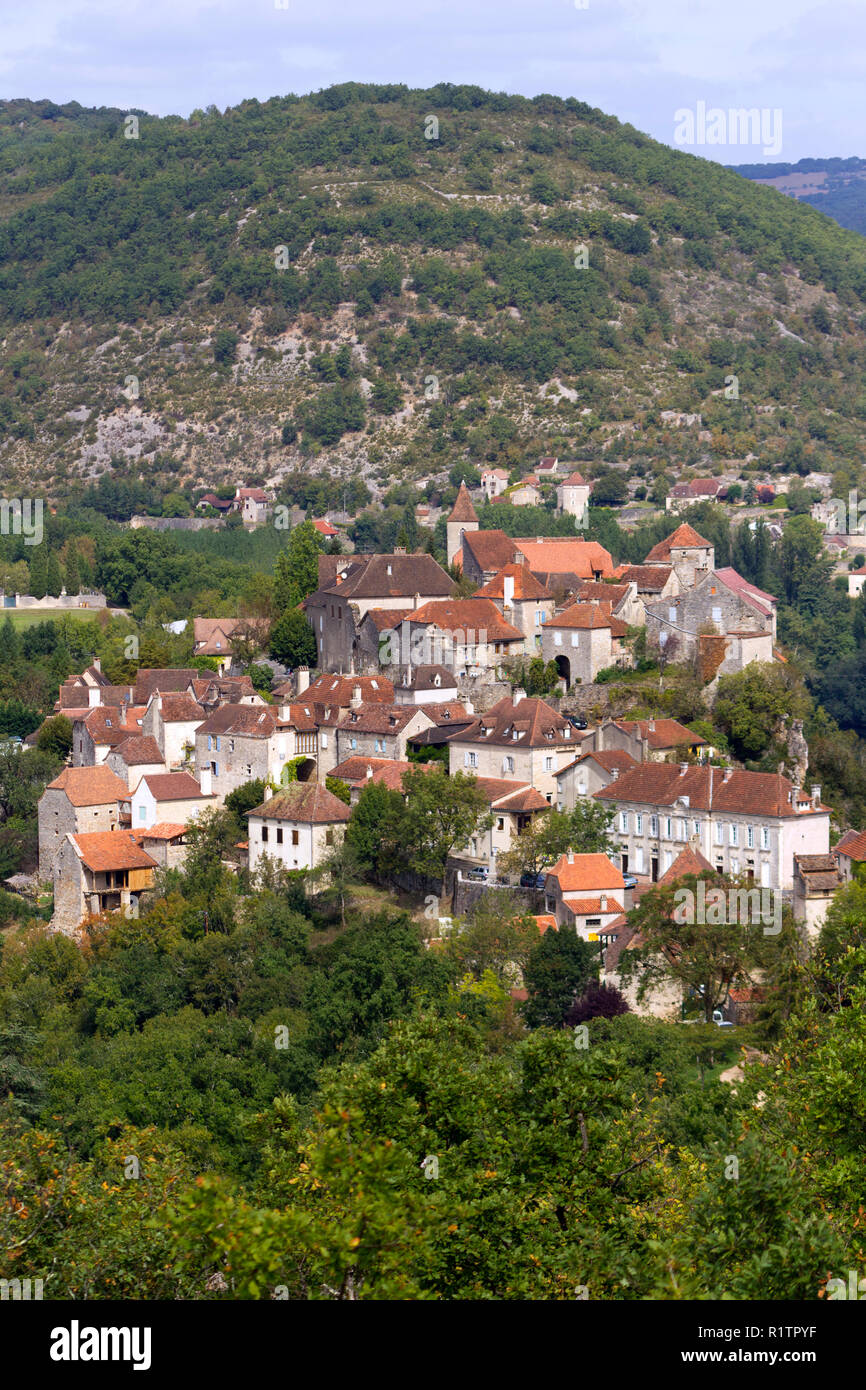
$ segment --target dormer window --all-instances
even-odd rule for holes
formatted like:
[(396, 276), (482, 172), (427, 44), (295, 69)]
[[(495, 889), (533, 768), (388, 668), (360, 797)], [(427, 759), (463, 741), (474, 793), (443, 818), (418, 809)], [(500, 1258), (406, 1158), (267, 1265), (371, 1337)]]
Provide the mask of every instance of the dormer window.
[(392, 575), (392, 568), (391, 564), (387, 564), (387, 575), (390, 576)]

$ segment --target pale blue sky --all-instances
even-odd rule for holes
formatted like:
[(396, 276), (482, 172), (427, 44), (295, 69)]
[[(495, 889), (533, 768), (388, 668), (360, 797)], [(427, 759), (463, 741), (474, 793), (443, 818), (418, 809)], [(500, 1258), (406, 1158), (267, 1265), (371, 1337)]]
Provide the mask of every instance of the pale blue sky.
[(727, 162), (798, 159), (807, 155), (866, 155), (862, 96), (866, 57), (866, 7), (863, 0), (831, 5), (805, 0), (476, 0), (287, 0), (209, 0), (0, 0), (0, 95), (140, 108), (160, 114), (188, 112), (213, 102), (222, 109), (247, 97), (300, 93), (348, 80), (395, 82), (427, 87), (443, 79), (528, 95), (545, 92), (578, 97), (673, 145), (678, 110), (758, 108), (781, 112), (781, 153), (765, 157), (761, 144), (694, 146), (693, 151)]

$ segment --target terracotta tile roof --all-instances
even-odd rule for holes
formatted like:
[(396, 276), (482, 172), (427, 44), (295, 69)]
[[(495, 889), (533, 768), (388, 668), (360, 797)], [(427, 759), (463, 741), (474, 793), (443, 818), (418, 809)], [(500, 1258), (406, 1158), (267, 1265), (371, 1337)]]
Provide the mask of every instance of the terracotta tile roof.
[(243, 697), (255, 695), (261, 703), (261, 698), (256, 692), (248, 675), (236, 676), (219, 676), (214, 673), (205, 680), (190, 682), (190, 687), (195, 698), (202, 704), (214, 704), (220, 702), (239, 703)]
[(135, 703), (146, 705), (154, 692), (182, 692), (187, 690), (191, 682), (198, 677), (198, 670), (194, 668), (142, 668), (137, 673), (135, 685)]
[(606, 855), (601, 853), (573, 853), (571, 864), (567, 854), (561, 856), (554, 866), (548, 870), (548, 879), (556, 879), (561, 895), (583, 892), (596, 893), (608, 890), (624, 891), (624, 879), (620, 870), (614, 866)]
[(580, 473), (576, 471), (566, 477), (560, 485), (563, 486), (586, 486), (586, 481)]
[(287, 711), (287, 717), (278, 718), (276, 727), (284, 729), (289, 728), (301, 732), (313, 733), (320, 727), (317, 712), (321, 707), (313, 702), (307, 703), (303, 701), (293, 702), (284, 707)]
[(671, 559), (672, 548), (701, 548), (708, 549), (712, 548), (713, 543), (700, 536), (698, 532), (686, 522), (678, 527), (666, 538), (653, 547), (645, 558), (645, 564), (660, 563), (669, 563)]
[(444, 631), (478, 634), (486, 633), (486, 641), (518, 641), (522, 644), (525, 640), (524, 633), (505, 620), (491, 599), (474, 597), (466, 599), (453, 599), (437, 600), (423, 605), (410, 615), (409, 623), (432, 626)]
[[(482, 572), (497, 572), (514, 561), (518, 548), (516, 542), (499, 529), (464, 532), (462, 539), (463, 552), (469, 551)], [(464, 558), (463, 567), (466, 567)]]
[(324, 519), (314, 519), (312, 524), (319, 533), (326, 537), (333, 537), (339, 534), (338, 530), (330, 523)]
[(452, 594), (455, 584), (432, 556), (425, 553), (403, 555), (369, 555), (353, 556), (345, 569), (310, 598), (309, 603), (338, 595), (346, 600), (404, 597), (413, 600), (417, 593), (426, 597)]
[(646, 739), (650, 748), (657, 751), (674, 749), (683, 745), (692, 746), (708, 746), (707, 740), (689, 730), (676, 720), (669, 718), (659, 718), (652, 720), (614, 720), (616, 727), (631, 735)]
[(448, 522), (473, 522), (478, 523), (478, 517), (465, 484), (461, 482), (454, 505), (448, 518)]
[(715, 873), (714, 868), (701, 852), (695, 850), (690, 846), (682, 850), (670, 866), (658, 880), (659, 885), (670, 885), (687, 876), (698, 876), (707, 872)]
[(422, 710), (433, 723), (440, 727), (452, 724), (470, 723), (474, 716), (470, 716), (465, 707), (460, 701), (452, 701), (417, 705), (416, 708)]
[(269, 500), (268, 495), (260, 486), (246, 488), (240, 487), (236, 489), (235, 500), (251, 499), (260, 502), (266, 502)]
[(459, 735), (454, 741), (513, 746), (522, 749), (528, 747), (554, 747), (574, 742), (574, 730), (570, 723), (540, 698), (525, 698), (515, 705), (509, 697), (504, 697)]
[(610, 913), (620, 915), (625, 911), (622, 904), (613, 897), (606, 894), (604, 903), (601, 896), (580, 897), (570, 896), (563, 896), (562, 901), (564, 907), (574, 916), (602, 915)]
[(351, 815), (350, 808), (323, 785), (316, 782), (297, 782), (283, 789), (247, 814), (251, 817), (308, 824), (328, 824), (348, 821)]
[(580, 602), (598, 603), (597, 602), (610, 604), (615, 609), (628, 595), (629, 588), (628, 583), (617, 584), (600, 581), (587, 581), (581, 584), (576, 594), (576, 599)]
[(673, 806), (680, 797), (687, 796), (689, 808), (725, 813), (790, 818), (812, 814), (827, 814), (828, 808), (821, 805), (813, 809), (809, 798), (801, 794), (797, 811), (790, 799), (794, 786), (787, 778), (771, 773), (760, 773), (701, 766), (688, 766), (683, 772), (676, 763), (641, 763), (595, 794), (595, 799), (614, 802), (631, 802), (661, 806)]
[(776, 597), (760, 589), (748, 581), (732, 567), (723, 567), (715, 571), (716, 576), (728, 587), (738, 594), (755, 609), (765, 616), (771, 615), (775, 608), (777, 601)]
[(72, 805), (78, 807), (112, 804), (119, 801), (128, 801), (130, 794), (125, 782), (105, 766), (66, 768), (49, 784), (46, 790), (63, 790)]
[(141, 733), (140, 723), (144, 711), (131, 706), (122, 709), (115, 706), (99, 706), (93, 708), (85, 718), (84, 724), (95, 744), (105, 744), (113, 748), (130, 736)]
[[(558, 925), (555, 916), (548, 914), (534, 915), (534, 919), (537, 924), (542, 935), (548, 930), (558, 930)], [(527, 999), (529, 992), (525, 992)]]
[(421, 692), (436, 690), (456, 690), (457, 680), (453, 673), (443, 666), (436, 664), (421, 664), (410, 666), (403, 681), (399, 684), (398, 689), (407, 689)]
[(201, 655), (224, 655), (230, 652), (230, 638), (242, 620), (235, 618), (198, 618), (193, 618), (194, 651)]
[[(572, 763), (570, 767), (588, 760), (593, 760), (606, 771), (610, 772), (616, 770), (622, 772), (639, 765), (632, 755), (623, 750), (606, 750), (590, 751), (583, 754)], [(563, 772), (569, 770), (563, 768)], [(560, 776), (562, 772), (555, 775)]]
[(346, 782), (349, 786), (362, 785), (373, 778), (368, 777), (368, 768), (374, 774), (382, 769), (393, 767), (404, 769), (414, 765), (406, 762), (382, 758), (366, 757), (362, 755), (353, 755), (336, 765), (329, 775)]
[(843, 854), (856, 863), (866, 861), (866, 831), (858, 832), (852, 830), (847, 832), (837, 844), (834, 851), (838, 854)]
[(574, 603), (542, 624), (544, 629), (610, 629), (613, 619), (605, 615), (599, 605), (591, 603)]
[(123, 740), (113, 751), (113, 755), (121, 756), (128, 767), (149, 764), (157, 764), (162, 765), (164, 761), (163, 755), (156, 741), (151, 736), (133, 735)]
[(363, 703), (359, 706), (348, 710), (339, 721), (338, 729), (355, 730), (361, 733), (373, 733), (396, 734), (401, 732), (420, 711), (414, 705), (394, 704)]
[(626, 582), (635, 582), (638, 592), (661, 592), (673, 572), (672, 566), (654, 565), (619, 565), (615, 572), (615, 577)]
[(370, 620), (379, 632), (397, 628), (403, 620), (410, 618), (414, 610), (410, 608), (392, 609), (385, 609), (371, 608), (366, 613), (364, 621)]
[(166, 693), (161, 696), (160, 716), (164, 722), (186, 722), (203, 721), (206, 717), (204, 709), (189, 693)]
[(528, 783), (516, 780), (484, 777), (476, 777), (475, 781), (485, 796), (490, 806), (506, 812), (521, 813), (550, 810), (550, 806), (545, 797)]
[(147, 786), (157, 802), (165, 802), (200, 798), (204, 795), (198, 782), (188, 772), (173, 772), (175, 773), (148, 774), (142, 780)]
[(264, 706), (225, 704), (212, 711), (196, 731), (197, 738), (206, 735), (234, 734), (248, 737), (269, 738), (273, 733), (277, 723), (277, 717), (272, 708)]
[(70, 836), (83, 863), (91, 872), (113, 872), (132, 869), (157, 867), (155, 860), (140, 847), (131, 831), (115, 830), (116, 831), (84, 833)]
[(513, 543), (525, 556), (533, 572), (562, 573), (576, 574), (580, 579), (594, 579), (597, 572), (603, 577), (613, 577), (613, 568), (611, 554), (597, 542), (584, 540), (580, 538), (520, 538)]
[(520, 601), (551, 598), (552, 594), (535, 577), (527, 564), (512, 563), (505, 566), (486, 584), (475, 592), (474, 598), (503, 599), (505, 590), (505, 578), (513, 579), (513, 599)]
[(136, 838), (142, 843), (148, 840), (159, 841), (169, 841), (181, 838), (186, 832), (188, 828), (185, 824), (164, 821), (156, 823), (148, 829), (136, 832)]
[(296, 697), (299, 702), (304, 703), (311, 701), (348, 708), (351, 703), (354, 691), (359, 690), (363, 701), (367, 703), (392, 703), (394, 698), (394, 689), (393, 682), (385, 676), (352, 676), (324, 673), (315, 679), (302, 695)]

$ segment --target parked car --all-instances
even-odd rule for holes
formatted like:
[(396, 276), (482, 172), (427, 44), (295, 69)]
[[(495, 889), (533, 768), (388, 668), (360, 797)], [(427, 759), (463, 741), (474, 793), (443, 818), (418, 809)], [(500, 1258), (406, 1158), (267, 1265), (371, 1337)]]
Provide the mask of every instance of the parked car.
[(468, 872), (466, 876), (467, 880), (472, 881), (486, 881), (489, 874), (489, 869), (485, 866), (474, 866)]
[(588, 727), (588, 723), (585, 717), (579, 715), (575, 716), (568, 714), (567, 718), (574, 728), (581, 730), (586, 730)]
[(534, 873), (527, 871), (520, 876), (520, 886), (526, 888), (533, 888), (539, 890), (544, 888), (547, 876), (547, 871), (542, 871), (538, 873)]
[(633, 875), (625, 874), (624, 877), (624, 886), (628, 889), (634, 889), (637, 885), (637, 880)]
[(732, 1022), (724, 1019), (722, 1011), (717, 1009), (713, 1011), (712, 1022), (717, 1026), (721, 1028), (732, 1028), (736, 1025)]

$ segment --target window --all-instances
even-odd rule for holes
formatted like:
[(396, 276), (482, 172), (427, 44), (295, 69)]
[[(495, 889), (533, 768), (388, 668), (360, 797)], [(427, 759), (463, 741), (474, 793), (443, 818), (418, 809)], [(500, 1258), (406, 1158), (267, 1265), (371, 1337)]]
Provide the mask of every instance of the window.
[(212, 751), (212, 739), (211, 735), (207, 735), (207, 751)]
[(643, 813), (636, 813), (636, 834), (643, 834), (643, 822), (644, 818)]
[(268, 842), (269, 838), (269, 831), (267, 826), (262, 826), (261, 835), (261, 839), (263, 843)]
[(282, 828), (276, 828), (276, 844), (283, 844), (283, 832)]
[(716, 824), (716, 844), (721, 846), (724, 842), (724, 824), (720, 822)]
[(621, 810), (619, 818), (619, 828), (622, 833), (628, 833), (629, 827), (629, 817), (627, 812)]
[(357, 749), (357, 739), (353, 737), (350, 741), (350, 745), (353, 750)]
[(211, 763), (212, 777), (219, 777), (219, 765), (216, 761)]
[(730, 862), (730, 868), (731, 874), (735, 876), (739, 874), (740, 870), (739, 858), (732, 858)]
[(638, 846), (635, 852), (635, 871), (638, 873), (643, 873), (644, 869), (644, 851), (642, 846)]
[(687, 839), (687, 823), (685, 819), (680, 819), (678, 825), (677, 838), (684, 841)]
[(505, 821), (504, 817), (498, 817), (497, 822), (497, 829), (502, 832), (505, 828)]
[(576, 631), (571, 634), (571, 644), (572, 648), (578, 648), (579, 644), (579, 635)]
[(228, 741), (228, 751), (233, 752), (235, 748), (235, 740), (231, 737)]
[(139, 821), (142, 822), (146, 819), (146, 809), (143, 805), (139, 807)]
[(504, 770), (507, 772), (514, 772), (514, 760), (512, 756), (507, 756), (504, 760)]
[(554, 632), (554, 645), (558, 647), (562, 645), (562, 636), (561, 632)]
[(649, 834), (654, 837), (658, 835), (658, 817), (654, 814), (650, 816), (650, 823)]
[(755, 839), (754, 838), (754, 826), (750, 825), (747, 828), (747, 848), (754, 848)]
[(665, 817), (665, 837), (670, 839), (673, 835), (673, 822), (671, 817)]
[(663, 856), (663, 867), (664, 871), (670, 868), (673, 860), (673, 853), (669, 850), (665, 850)]
[(700, 823), (697, 819), (692, 822), (693, 834), (699, 838), (701, 829)]
[(220, 752), (220, 736), (216, 736), (215, 741), (215, 750)]
[(477, 754), (473, 752), (467, 752), (465, 756), (465, 765), (469, 767), (477, 767)]
[(739, 826), (735, 823), (730, 823), (730, 846), (736, 846), (739, 844)]
[(333, 840), (333, 829), (327, 829), (325, 836), (325, 842), (327, 846), (332, 846), (334, 841)]
[(536, 608), (535, 615), (535, 626), (537, 627), (541, 625), (542, 619), (542, 610)]
[(722, 619), (721, 607), (714, 606), (712, 609), (712, 621), (715, 623), (720, 624)]
[(676, 622), (677, 612), (676, 606), (670, 606), (669, 609), (669, 620), (672, 624)]
[(291, 833), (291, 842), (293, 846), (297, 846), (299, 843), (299, 831), (295, 829)]
[(553, 767), (553, 757), (546, 757), (544, 761), (544, 771), (552, 771)]
[(770, 834), (769, 827), (763, 826), (761, 829), (761, 848), (768, 851), (770, 847)]

